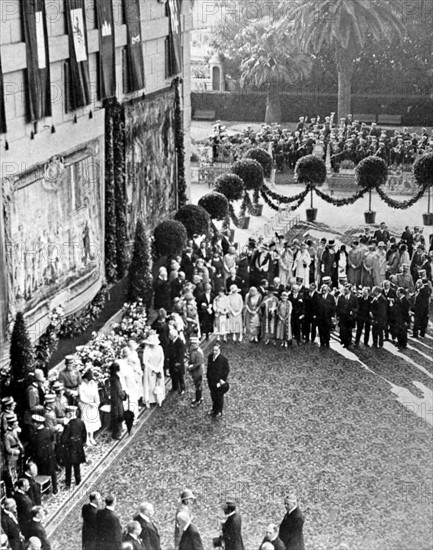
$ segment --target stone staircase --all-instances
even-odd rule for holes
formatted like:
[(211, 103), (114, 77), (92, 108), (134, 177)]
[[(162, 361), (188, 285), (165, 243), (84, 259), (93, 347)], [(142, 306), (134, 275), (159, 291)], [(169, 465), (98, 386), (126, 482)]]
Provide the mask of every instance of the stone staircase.
[(255, 232), (254, 236), (256, 239), (259, 235), (263, 235), (267, 239), (275, 237), (275, 233), (285, 235), (295, 226), (300, 222), (300, 214), (292, 212), (288, 205), (281, 205), (279, 212), (260, 229)]

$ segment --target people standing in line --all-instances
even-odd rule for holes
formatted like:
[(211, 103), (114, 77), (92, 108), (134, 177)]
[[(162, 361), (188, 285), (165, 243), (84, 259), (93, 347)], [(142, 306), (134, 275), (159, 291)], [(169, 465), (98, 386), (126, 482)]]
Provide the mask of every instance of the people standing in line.
[(161, 550), (160, 536), (158, 529), (153, 520), (155, 512), (154, 507), (150, 502), (142, 502), (140, 505), (138, 514), (132, 518), (139, 523), (141, 527), (141, 533), (140, 537), (144, 546), (145, 550)]
[(114, 496), (110, 494), (105, 497), (105, 508), (97, 510), (96, 519), (96, 550), (119, 550), (122, 542), (122, 529), (120, 521), (114, 510), (115, 508), (116, 501)]
[(284, 502), (286, 513), (279, 527), (279, 537), (285, 546), (285, 550), (304, 550), (305, 546), (304, 545), (303, 533), (304, 517), (298, 505), (298, 499), (293, 493), (285, 497)]
[(184, 341), (179, 336), (179, 334), (175, 327), (171, 326), (169, 333), (170, 342), (169, 343), (169, 365), (172, 384), (171, 392), (177, 392), (181, 396), (185, 394), (185, 382), (184, 378), (185, 372), (185, 356), (186, 346)]
[(87, 441), (87, 432), (85, 423), (76, 414), (80, 411), (77, 407), (69, 405), (66, 410), (68, 421), (62, 434), (60, 442), (62, 461), (65, 466), (65, 485), (68, 490), (71, 485), (71, 479), (72, 467), (74, 470), (75, 483), (77, 487), (81, 481), (81, 476), (80, 465), (86, 462), (84, 447)]
[(242, 522), (240, 514), (236, 510), (236, 503), (234, 499), (229, 497), (224, 504), (223, 509), (225, 517), (222, 523), (222, 534), (221, 541), (225, 550), (244, 550), (244, 545), (242, 537)]
[(174, 544), (175, 550), (179, 550), (179, 546), (182, 535), (182, 530), (181, 522), (178, 518), (187, 517), (189, 521), (193, 518), (192, 512), (192, 508), (196, 499), (196, 497), (193, 492), (189, 489), (184, 489), (180, 496), (180, 504), (176, 510), (175, 521)]
[(101, 494), (95, 491), (89, 494), (89, 502), (83, 505), (81, 513), (83, 523), (82, 526), (82, 550), (96, 550), (96, 517), (98, 509), (102, 501)]
[(87, 433), (87, 442), (94, 446), (97, 444), (93, 434), (101, 428), (101, 423), (99, 411), (100, 398), (97, 384), (94, 380), (92, 370), (88, 369), (82, 376), (82, 382), (79, 388), (78, 402), (81, 412), (81, 418), (85, 425)]
[(160, 408), (165, 398), (165, 380), (164, 365), (165, 363), (164, 354), (158, 334), (149, 334), (143, 343), (145, 346), (143, 353), (143, 392), (142, 390), (144, 404), (148, 409), (152, 403), (157, 403)]
[(223, 413), (224, 403), (224, 394), (226, 390), (228, 377), (230, 370), (227, 358), (222, 355), (219, 342), (216, 342), (213, 347), (213, 352), (208, 356), (207, 375), (207, 379), (212, 401), (212, 406), (207, 415), (217, 418), (221, 417)]

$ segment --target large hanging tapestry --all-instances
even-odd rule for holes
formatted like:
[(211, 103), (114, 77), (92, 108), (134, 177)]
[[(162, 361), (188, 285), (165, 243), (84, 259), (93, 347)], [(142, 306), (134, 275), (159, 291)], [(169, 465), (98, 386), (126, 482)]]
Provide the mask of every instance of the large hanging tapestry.
[(81, 297), (86, 290), (100, 280), (103, 273), (103, 201), (99, 160), (99, 141), (95, 141), (63, 158), (55, 157), (46, 164), (21, 175), (16, 179), (9, 178), (4, 183), (6, 205), (4, 226), (7, 261), (9, 312), (22, 311), (29, 315), (29, 325), (45, 315), (46, 310), (53, 306), (53, 300), (67, 307), (67, 303)]
[(128, 240), (133, 241), (136, 223), (139, 216), (143, 217), (148, 229), (152, 229), (176, 209), (176, 198), (177, 194), (176, 183), (177, 178), (174, 121), (175, 107), (174, 92), (171, 88), (155, 95), (125, 103), (125, 140), (126, 162), (126, 183), (128, 230)]

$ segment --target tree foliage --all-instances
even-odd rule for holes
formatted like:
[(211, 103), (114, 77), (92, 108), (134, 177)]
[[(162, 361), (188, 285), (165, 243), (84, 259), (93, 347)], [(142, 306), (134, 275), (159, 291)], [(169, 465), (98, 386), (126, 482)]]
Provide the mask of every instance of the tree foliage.
[(210, 230), (210, 217), (207, 211), (200, 206), (196, 205), (188, 204), (178, 210), (175, 215), (175, 219), (183, 224), (187, 232), (188, 238), (192, 238), (196, 235), (207, 235)]
[(200, 198), (198, 205), (205, 209), (209, 215), (212, 220), (224, 220), (227, 216), (229, 212), (229, 203), (225, 195), (221, 193), (217, 192), (213, 192), (205, 195)]
[(160, 223), (154, 230), (154, 245), (156, 257), (158, 258), (165, 256), (180, 254), (187, 244), (187, 235), (185, 227), (180, 221), (172, 220), (167, 220)]
[(150, 306), (152, 299), (153, 287), (152, 264), (150, 244), (148, 239), (143, 221), (140, 218), (137, 222), (134, 243), (133, 253), (131, 263), (129, 267), (128, 278), (128, 300), (131, 302), (142, 300), (146, 307)]

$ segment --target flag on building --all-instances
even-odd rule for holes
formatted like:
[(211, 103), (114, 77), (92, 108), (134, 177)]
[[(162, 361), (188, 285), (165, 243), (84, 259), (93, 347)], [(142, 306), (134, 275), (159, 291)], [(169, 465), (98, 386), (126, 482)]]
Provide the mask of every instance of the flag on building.
[(90, 104), (91, 100), (87, 40), (87, 31), (86, 24), (84, 0), (66, 0), (65, 5), (65, 11), (67, 27), (67, 31), (69, 36), (69, 86), (68, 95), (69, 99), (67, 107), (71, 110), (75, 110), (79, 108)]
[(1, 56), (1, 51), (0, 54), (0, 134), (3, 134), (7, 132), (7, 128), (5, 110), (5, 104), (4, 87), (2, 67)]
[(101, 100), (116, 96), (115, 56), (115, 45), (114, 22), (112, 0), (96, 0), (99, 37), (99, 58), (100, 80), (100, 94)]
[(140, 0), (128, 0), (125, 5), (125, 16), (127, 28), (127, 52), (128, 68), (127, 72), (128, 92), (136, 91), (145, 87), (144, 74), (143, 49), (141, 31)]
[(33, 122), (51, 115), (50, 70), (48, 39), (46, 13), (44, 0), (27, 0), (21, 3), (23, 11), (24, 39), (26, 43), (27, 75), (27, 84), (26, 88), (28, 96), (28, 121)]
[(181, 35), (181, 28), (180, 5), (179, 0), (168, 0), (167, 7), (169, 18), (168, 61), (168, 69), (167, 67), (168, 76), (174, 76), (182, 71), (182, 58)]

